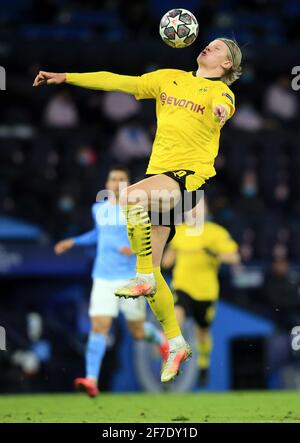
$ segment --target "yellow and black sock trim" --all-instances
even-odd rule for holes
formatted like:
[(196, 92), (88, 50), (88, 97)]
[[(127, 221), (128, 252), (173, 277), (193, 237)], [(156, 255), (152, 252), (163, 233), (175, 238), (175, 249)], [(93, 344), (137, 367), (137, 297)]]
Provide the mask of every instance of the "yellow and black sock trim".
[(137, 272), (144, 273), (153, 273), (152, 258), (151, 229), (151, 222), (148, 213), (141, 204), (137, 204), (135, 205), (128, 205), (125, 210), (128, 236), (133, 251), (137, 256)]

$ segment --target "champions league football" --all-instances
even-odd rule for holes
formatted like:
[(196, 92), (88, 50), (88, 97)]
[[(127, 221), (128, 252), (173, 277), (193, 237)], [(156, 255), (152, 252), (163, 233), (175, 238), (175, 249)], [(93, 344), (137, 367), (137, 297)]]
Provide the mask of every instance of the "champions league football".
[(162, 39), (166, 44), (174, 48), (184, 48), (190, 46), (196, 39), (198, 34), (199, 28), (198, 22), (194, 15), (189, 11), (185, 9), (179, 8), (181, 9), (173, 9), (167, 12), (162, 18), (160, 22), (159, 28), (159, 32)]

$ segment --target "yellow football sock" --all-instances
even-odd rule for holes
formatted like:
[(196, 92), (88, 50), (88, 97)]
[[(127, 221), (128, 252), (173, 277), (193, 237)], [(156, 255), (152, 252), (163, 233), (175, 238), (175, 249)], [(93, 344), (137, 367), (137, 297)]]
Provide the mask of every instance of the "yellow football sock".
[(127, 231), (132, 251), (137, 255), (137, 272), (147, 274), (153, 273), (152, 255), (151, 236), (151, 222), (147, 212), (141, 204), (136, 204), (134, 205), (127, 205), (124, 209), (127, 225)]
[(209, 368), (210, 364), (210, 357), (213, 345), (211, 336), (208, 334), (205, 340), (201, 342), (198, 343), (198, 350), (199, 354), (198, 361), (198, 365), (201, 369), (205, 369)]
[(153, 297), (146, 297), (152, 311), (157, 319), (161, 324), (164, 332), (167, 338), (170, 339), (181, 335), (181, 331), (178, 323), (176, 317), (174, 307), (174, 301), (172, 293), (169, 287), (161, 273), (160, 266), (153, 269), (155, 277), (157, 286), (157, 291)]

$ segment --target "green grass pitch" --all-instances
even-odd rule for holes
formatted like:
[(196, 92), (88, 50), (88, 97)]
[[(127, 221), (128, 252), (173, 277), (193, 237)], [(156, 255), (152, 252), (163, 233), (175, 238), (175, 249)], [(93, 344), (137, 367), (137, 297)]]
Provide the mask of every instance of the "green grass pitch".
[(277, 391), (277, 392), (210, 393), (176, 394), (171, 393), (159, 394), (101, 394), (97, 399), (91, 399), (81, 394), (23, 395), (0, 395), (0, 422), (20, 422), (24, 423), (43, 422), (108, 422), (113, 423), (126, 422), (166, 422), (170, 423), (187, 422), (222, 422), (300, 422), (300, 392)]

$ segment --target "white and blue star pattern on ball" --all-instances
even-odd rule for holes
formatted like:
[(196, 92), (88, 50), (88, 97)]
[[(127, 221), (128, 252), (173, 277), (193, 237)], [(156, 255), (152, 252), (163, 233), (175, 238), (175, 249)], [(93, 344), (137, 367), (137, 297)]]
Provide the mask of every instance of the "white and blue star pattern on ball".
[(162, 18), (159, 27), (159, 32), (162, 39), (165, 43), (174, 48), (182, 48), (190, 46), (194, 42), (197, 37), (199, 29), (198, 23), (195, 17), (191, 12), (187, 10), (182, 8), (174, 9), (167, 12)]

